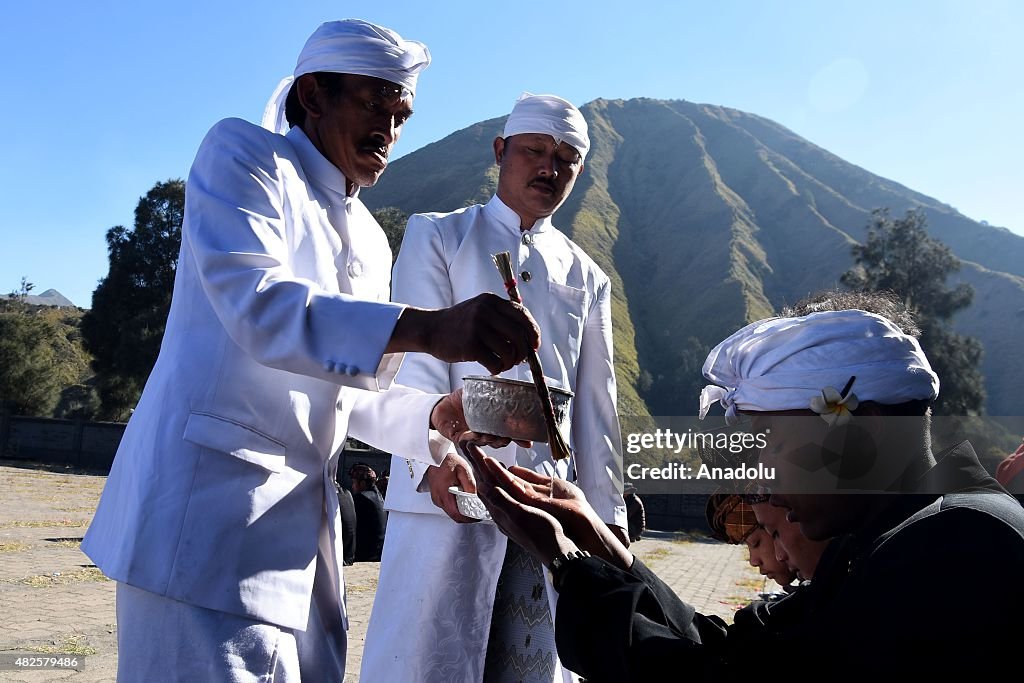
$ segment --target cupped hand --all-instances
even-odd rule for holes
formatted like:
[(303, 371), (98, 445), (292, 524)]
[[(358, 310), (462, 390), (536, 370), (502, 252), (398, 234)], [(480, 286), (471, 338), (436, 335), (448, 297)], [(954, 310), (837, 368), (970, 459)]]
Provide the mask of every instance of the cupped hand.
[(453, 520), (459, 523), (474, 523), (480, 521), (461, 514), (458, 508), (456, 496), (448, 490), (452, 486), (457, 486), (468, 493), (476, 493), (476, 486), (471, 467), (465, 459), (454, 453), (449, 453), (438, 466), (429, 467), (425, 476), (433, 504), (440, 508)]
[[(540, 504), (542, 509), (546, 509), (562, 523), (570, 534), (585, 534), (593, 527), (599, 527), (603, 522), (589, 503), (581, 489), (569, 481), (544, 475), (530, 469), (514, 465), (508, 471), (528, 486), (528, 491), (547, 497), (546, 503), (554, 509), (544, 508), (544, 502)], [(627, 549), (630, 544), (627, 531), (619, 526), (608, 524), (608, 528), (615, 537)], [(587, 517), (587, 523), (580, 522), (579, 516)]]
[(632, 565), (632, 556), (610, 528), (603, 522), (587, 501), (581, 490), (567, 481), (546, 476), (521, 467), (514, 467), (508, 470), (494, 459), (486, 456), (472, 444), (461, 442), (460, 447), (464, 455), (473, 463), (477, 478), (478, 494), (487, 506), (504, 502), (505, 496), (526, 508), (545, 513), (558, 522), (564, 534), (579, 547), (624, 569)]
[[(479, 481), (478, 494), (485, 504), (495, 524), (510, 540), (518, 544), (545, 566), (550, 566), (555, 557), (580, 549), (566, 535), (560, 523), (550, 514), (540, 509), (518, 501), (505, 490), (493, 485), (493, 478), (484, 474)], [(492, 459), (486, 458), (492, 462), (497, 462)]]

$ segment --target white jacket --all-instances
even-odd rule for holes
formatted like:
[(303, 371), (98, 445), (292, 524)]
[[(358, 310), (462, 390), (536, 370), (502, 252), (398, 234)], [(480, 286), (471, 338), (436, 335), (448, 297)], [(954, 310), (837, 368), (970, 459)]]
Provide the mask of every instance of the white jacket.
[[(428, 308), (446, 307), (487, 291), (508, 296), (490, 255), (509, 250), (523, 299), (541, 329), (540, 358), (550, 385), (574, 391), (570, 445), (576, 453), (577, 482), (603, 521), (626, 528), (626, 514), (621, 492), (621, 450), (612, 349), (611, 291), (609, 279), (585, 252), (552, 226), (550, 217), (540, 221), (523, 237), (518, 215), (495, 195), (485, 206), (477, 205), (447, 214), (419, 214), (411, 216), (393, 275), (393, 300)], [(458, 525), (433, 504), (422, 480), (427, 466), (398, 452), (392, 461), (386, 504), (391, 513), (376, 598), (363, 653), (363, 679), (399, 683), (438, 680), (475, 681), (481, 676), (495, 589), (505, 552), (506, 538), (491, 524)], [(397, 378), (404, 384), (443, 394), (462, 385), (464, 376), (489, 374), (478, 363), (446, 363), (419, 353), (409, 354)], [(513, 445), (490, 453), (506, 464), (518, 464), (566, 478), (567, 462), (553, 463), (548, 445), (539, 443), (529, 450)], [(530, 369), (524, 362), (501, 376), (531, 381)]]
[[(495, 195), (486, 205), (477, 205), (447, 214), (415, 214), (410, 218), (393, 276), (393, 300), (424, 308), (445, 308), (484, 292), (508, 296), (490, 255), (510, 250), (522, 300), (541, 328), (540, 358), (550, 385), (573, 391), (570, 444), (576, 453), (577, 481), (604, 522), (625, 527), (625, 508), (621, 493), (621, 440), (616, 409), (616, 386), (613, 361), (610, 280), (592, 259), (545, 218), (522, 237), (519, 216)], [(483, 366), (472, 362), (450, 364), (419, 353), (409, 354), (397, 379), (404, 385), (435, 393), (447, 393), (462, 385), (464, 376), (490, 374)], [(428, 465), (414, 455), (408, 459), (399, 450), (393, 459), (386, 503), (389, 510), (445, 514), (431, 503), (429, 493), (416, 493)], [(553, 462), (548, 445), (537, 443), (532, 450), (512, 445), (491, 454), (506, 464), (519, 464), (547, 474), (567, 475), (567, 461)], [(500, 376), (532, 382), (529, 366), (523, 362)]]
[(427, 429), (430, 409), (438, 398), (392, 385), (402, 355), (383, 355), (402, 306), (388, 303), (391, 257), (385, 235), (358, 198), (345, 196), (345, 178), (296, 127), (283, 137), (238, 119), (227, 119), (210, 130), (197, 155), (188, 180), (181, 249), (171, 307), (160, 355), (122, 440), (83, 550), (113, 579), (188, 603), (297, 629), (306, 628), (319, 537), (341, 538), (334, 483), (338, 453), (347, 433), (369, 443), (427, 460), (432, 458)]

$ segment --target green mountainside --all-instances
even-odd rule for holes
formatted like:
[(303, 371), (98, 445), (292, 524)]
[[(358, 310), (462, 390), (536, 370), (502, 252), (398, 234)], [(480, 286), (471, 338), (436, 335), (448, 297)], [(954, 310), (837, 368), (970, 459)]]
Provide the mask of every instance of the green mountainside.
[[(977, 337), (985, 347), (986, 411), (994, 415), (1020, 415), (1016, 389), (1024, 384), (1024, 359), (1019, 351), (1024, 322), (1024, 237), (968, 219), (949, 206), (840, 159), (770, 120), (732, 109), (683, 101), (598, 99), (581, 108), (590, 126), (592, 148), (573, 194), (555, 217), (555, 224), (585, 249), (612, 278), (615, 295), (613, 309), (621, 412), (625, 415), (678, 415), (696, 412), (700, 368), (709, 347), (747, 322), (771, 315), (778, 309), (816, 291), (837, 286), (840, 275), (853, 264), (849, 246), (864, 238), (872, 209), (885, 206), (898, 216), (910, 207), (924, 210), (931, 234), (949, 246), (965, 264), (958, 277), (975, 287), (974, 304), (956, 317), (957, 331)], [(504, 117), (475, 124), (395, 161), (376, 186), (361, 195), (371, 209), (395, 206), (407, 213), (450, 210), (489, 199), (497, 184), (490, 141), (502, 131)]]

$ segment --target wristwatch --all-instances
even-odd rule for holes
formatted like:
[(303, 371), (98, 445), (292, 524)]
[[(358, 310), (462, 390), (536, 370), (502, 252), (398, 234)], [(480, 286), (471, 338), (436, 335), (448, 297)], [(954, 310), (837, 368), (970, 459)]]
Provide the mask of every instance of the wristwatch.
[(552, 561), (549, 568), (552, 575), (552, 586), (560, 592), (565, 574), (570, 566), (574, 563), (585, 559), (591, 556), (589, 552), (580, 550), (575, 550), (556, 556)]

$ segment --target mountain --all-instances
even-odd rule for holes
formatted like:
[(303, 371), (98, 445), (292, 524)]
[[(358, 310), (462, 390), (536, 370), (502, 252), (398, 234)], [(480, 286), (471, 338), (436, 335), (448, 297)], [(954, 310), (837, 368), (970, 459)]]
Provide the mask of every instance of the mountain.
[[(974, 304), (954, 319), (956, 330), (978, 338), (986, 348), (983, 363), (989, 415), (1019, 415), (1018, 388), (1024, 385), (1024, 359), (1019, 351), (1024, 323), (1024, 237), (968, 219), (950, 206), (845, 161), (768, 119), (733, 109), (684, 101), (597, 99), (581, 108), (590, 126), (592, 149), (573, 193), (555, 217), (555, 223), (593, 257), (613, 280), (616, 362), (623, 414), (680, 415), (695, 412), (700, 368), (708, 348), (747, 322), (765, 317), (815, 291), (838, 286), (839, 276), (852, 265), (850, 246), (864, 239), (872, 209), (888, 206), (894, 217), (913, 207), (925, 212), (930, 234), (949, 246), (964, 264), (957, 278), (975, 287)], [(489, 199), (497, 183), (490, 142), (502, 131), (504, 117), (477, 123), (395, 161), (376, 186), (360, 195), (371, 209), (396, 206), (406, 213), (449, 210)]]
[(25, 303), (33, 305), (37, 305), (59, 307), (75, 307), (75, 304), (65, 297), (58, 291), (54, 289), (49, 289), (38, 295), (27, 295), (24, 299)]

